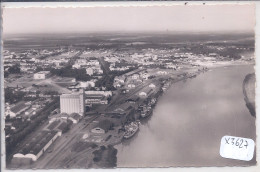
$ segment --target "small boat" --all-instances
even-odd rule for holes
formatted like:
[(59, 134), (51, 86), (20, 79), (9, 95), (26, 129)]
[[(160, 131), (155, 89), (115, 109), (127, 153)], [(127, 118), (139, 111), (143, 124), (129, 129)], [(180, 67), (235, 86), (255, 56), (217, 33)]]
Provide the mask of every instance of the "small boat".
[(126, 131), (123, 137), (126, 139), (130, 138), (134, 135), (136, 134), (136, 133), (139, 129), (139, 123), (141, 122), (131, 122), (131, 123), (125, 126)]

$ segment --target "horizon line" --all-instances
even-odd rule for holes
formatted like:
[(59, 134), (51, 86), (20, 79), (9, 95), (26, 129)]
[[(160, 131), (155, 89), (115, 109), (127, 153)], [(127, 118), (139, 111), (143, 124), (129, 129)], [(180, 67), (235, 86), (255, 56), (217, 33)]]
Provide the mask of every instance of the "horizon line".
[(19, 33), (2, 33), (3, 36), (20, 35), (48, 35), (71, 34), (76, 34), (74, 35), (81, 34), (97, 34), (112, 33), (116, 34), (117, 33), (121, 33), (130, 34), (134, 33), (150, 34), (187, 34), (191, 33), (189, 34), (255, 34), (255, 30), (249, 30), (231, 31), (168, 31), (170, 30), (164, 31), (146, 31), (148, 30), (141, 31), (143, 30), (137, 31), (129, 31), (117, 30), (119, 31), (113, 30), (115, 31), (95, 31), (79, 32), (75, 31), (67, 32), (39, 32), (27, 33), (23, 32)]

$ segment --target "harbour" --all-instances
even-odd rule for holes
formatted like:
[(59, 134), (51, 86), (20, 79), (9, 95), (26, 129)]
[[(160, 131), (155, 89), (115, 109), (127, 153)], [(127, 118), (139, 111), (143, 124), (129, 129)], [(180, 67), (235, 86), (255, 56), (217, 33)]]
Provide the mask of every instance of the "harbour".
[[(207, 72), (202, 73), (195, 78), (189, 79), (172, 84), (168, 89), (168, 91), (160, 97), (153, 111), (152, 116), (141, 125), (137, 136), (125, 141), (121, 144), (115, 146), (118, 151), (117, 158), (117, 167), (153, 167), (186, 166), (192, 165), (195, 166), (201, 166), (217, 164), (221, 166), (227, 166), (231, 164), (242, 165), (246, 164), (246, 162), (224, 159), (219, 156), (219, 146), (221, 137), (225, 135), (232, 135), (251, 138), (255, 140), (256, 136), (254, 119), (250, 114), (245, 104), (242, 88), (243, 79), (249, 73), (254, 72), (253, 65), (238, 65), (232, 66), (214, 68)], [(228, 86), (232, 79), (232, 87)], [(250, 163), (255, 163), (255, 157)], [(240, 71), (239, 75), (236, 71)]]

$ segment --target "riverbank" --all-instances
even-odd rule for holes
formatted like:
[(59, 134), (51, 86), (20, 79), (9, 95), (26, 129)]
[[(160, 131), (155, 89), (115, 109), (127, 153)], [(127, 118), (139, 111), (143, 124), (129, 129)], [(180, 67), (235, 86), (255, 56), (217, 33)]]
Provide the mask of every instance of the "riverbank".
[[(209, 69), (205, 68), (198, 68), (195, 70), (194, 68), (190, 70), (185, 69), (187, 70), (185, 71), (194, 71), (192, 72), (184, 72), (184, 74), (173, 76), (172, 76), (167, 79), (162, 80), (160, 87), (157, 92), (154, 93), (152, 97), (149, 97), (149, 100), (143, 102), (137, 106), (135, 106), (135, 114), (136, 112), (135, 118), (130, 122), (136, 122), (140, 121), (138, 128), (139, 127), (140, 127), (146, 123), (148, 122), (147, 121), (153, 117), (153, 112), (156, 107), (157, 102), (159, 101), (162, 96), (162, 95), (167, 94), (167, 88), (169, 88), (175, 83), (189, 79), (195, 78), (198, 75), (207, 71)], [(122, 123), (122, 126), (114, 127), (114, 129), (113, 130), (109, 130), (107, 133), (103, 134), (102, 138), (106, 138), (104, 142), (96, 143), (99, 147), (106, 146), (114, 147), (125, 142), (128, 142), (135, 139), (138, 135), (139, 130), (134, 133), (134, 135), (127, 139), (124, 138), (124, 132), (122, 132), (122, 129), (126, 127)], [(110, 168), (114, 163), (105, 163), (104, 161), (108, 158), (104, 157), (107, 154), (102, 154), (100, 159), (102, 159), (103, 162), (101, 163), (96, 162), (93, 156), (93, 162), (94, 166), (102, 168), (104, 168), (105, 167), (101, 164), (110, 164)], [(139, 107), (144, 107), (145, 105), (145, 109), (150, 109), (144, 112), (149, 114), (141, 116), (141, 112)], [(92, 138), (91, 133), (85, 141), (91, 140)], [(98, 150), (92, 150), (93, 153)], [(115, 162), (115, 168), (117, 166)]]
[[(189, 84), (206, 75), (209, 75), (213, 72), (207, 72), (209, 68), (204, 67), (193, 67), (189, 68), (184, 68), (173, 72), (177, 74), (169, 74), (160, 80), (161, 83), (160, 88), (156, 94), (156, 105), (151, 108), (152, 113), (142, 119), (138, 114), (133, 121), (140, 120), (141, 122), (139, 129), (133, 137), (126, 139), (123, 138), (124, 134), (124, 123), (118, 123), (106, 132), (101, 134), (91, 132), (91, 129), (93, 129), (99, 121), (108, 120), (108, 119), (114, 122), (121, 120), (115, 116), (112, 117), (104, 113), (93, 115), (93, 118), (90, 116), (80, 121), (76, 126), (80, 132), (74, 133), (68, 133), (74, 136), (77, 135), (66, 148), (62, 150), (63, 153), (58, 155), (59, 150), (52, 149), (55, 151), (47, 154), (53, 157), (53, 161), (46, 157), (47, 163), (43, 161), (39, 160), (34, 167), (46, 167), (54, 169), (59, 168), (93, 168), (118, 167), (122, 166), (121, 157), (122, 151), (119, 147), (123, 145), (128, 145), (135, 144), (136, 140), (144, 139), (150, 141), (145, 144), (139, 143), (131, 148), (140, 147), (144, 149), (144, 150), (158, 140), (166, 140), (170, 137), (175, 139), (179, 136), (171, 136), (171, 132), (166, 137), (166, 133), (169, 131), (174, 132), (186, 127), (188, 122), (196, 117), (200, 114), (201, 109), (192, 111), (192, 116), (188, 117), (191, 114), (185, 114), (185, 111), (189, 110), (193, 103), (201, 103), (199, 106), (205, 106), (208, 102), (203, 103), (200, 97), (211, 88), (205, 89), (205, 85), (213, 83), (218, 80), (221, 84), (226, 72), (223, 72), (217, 80), (213, 74), (212, 80), (208, 81), (199, 79), (202, 84), (198, 90), (194, 90), (194, 87)], [(170, 97), (174, 97), (174, 101), (182, 101), (185, 103), (184, 112), (174, 112), (180, 108), (177, 103), (170, 100), (165, 102), (165, 97)], [(154, 133), (163, 129), (155, 140), (148, 138), (143, 134), (144, 130), (148, 125), (150, 128), (146, 130), (153, 132), (149, 135), (152, 139)], [(182, 92), (179, 90), (189, 88), (187, 95), (173, 96), (177, 92)], [(197, 98), (197, 100), (192, 97), (186, 100), (185, 99), (194, 93), (191, 90), (195, 92), (199, 92), (203, 90)], [(138, 110), (137, 106), (144, 102), (147, 103), (150, 101), (136, 101), (135, 104), (131, 101), (131, 105)], [(168, 122), (176, 121), (183, 115), (184, 119), (179, 122), (181, 123), (175, 123), (170, 126), (166, 126)], [(223, 68), (217, 67), (211, 71), (227, 71), (231, 68)], [(226, 105), (221, 104), (217, 104), (223, 101), (221, 98), (217, 103), (212, 106), (226, 107)], [(172, 89), (179, 85), (183, 86), (173, 92)], [(151, 80), (151, 82), (159, 81), (160, 77)], [(130, 152), (128, 158), (136, 157)], [(210, 111), (207, 115), (213, 114), (216, 109)], [(157, 147), (153, 145), (153, 150), (149, 151), (157, 151)], [(164, 146), (164, 143), (157, 143), (159, 147)], [(172, 107), (176, 108), (169, 111), (166, 108), (172, 108)], [(163, 86), (167, 86), (164, 92), (162, 89)], [(104, 150), (103, 150), (102, 146), (111, 151)], [(214, 93), (220, 88), (217, 88), (212, 92)], [(158, 115), (164, 118), (162, 119), (158, 119)], [(157, 111), (162, 107), (161, 113)], [(66, 140), (67, 136), (60, 138)], [(167, 113), (171, 116), (163, 116)], [(167, 161), (165, 160), (158, 160), (158, 162), (163, 161)], [(146, 83), (147, 87), (151, 83)], [(201, 123), (202, 126), (207, 124)], [(169, 103), (171, 103), (169, 107), (167, 107)], [(174, 128), (176, 124), (178, 128)], [(115, 146), (116, 151), (113, 150)], [(228, 95), (230, 93), (224, 93)], [(206, 121), (210, 123), (212, 121)], [(137, 151), (136, 154), (140, 154)], [(172, 143), (174, 146), (175, 142)], [(161, 120), (165, 122), (160, 122)], [(175, 116), (174, 118), (170, 117)]]
[[(227, 166), (235, 163), (229, 160), (219, 157), (219, 142), (224, 135), (231, 135), (250, 138), (255, 140), (255, 118), (252, 118), (245, 105), (242, 89), (242, 84), (245, 76), (253, 71), (253, 65), (242, 65), (228, 65), (231, 67), (218, 67), (195, 77), (184, 82), (177, 82), (170, 87), (166, 93), (161, 96), (150, 119), (140, 127), (140, 131), (136, 137), (130, 141), (117, 145), (116, 148), (118, 150), (117, 159), (117, 167), (154, 167), (199, 166), (203, 166), (207, 165), (214, 166)], [(249, 162), (236, 162), (235, 165), (246, 165), (255, 163), (255, 158)]]

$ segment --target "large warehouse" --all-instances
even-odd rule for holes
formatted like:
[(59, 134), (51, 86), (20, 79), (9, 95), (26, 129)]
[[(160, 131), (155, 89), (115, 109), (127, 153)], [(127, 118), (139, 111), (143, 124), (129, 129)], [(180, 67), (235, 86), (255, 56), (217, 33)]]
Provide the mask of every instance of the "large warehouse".
[(20, 150), (15, 154), (14, 153), (13, 158), (27, 158), (33, 160), (31, 161), (36, 161), (48, 148), (57, 138), (59, 136), (61, 136), (61, 131), (41, 131), (29, 142)]

